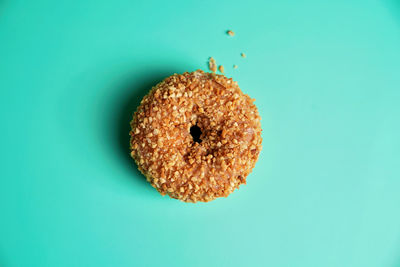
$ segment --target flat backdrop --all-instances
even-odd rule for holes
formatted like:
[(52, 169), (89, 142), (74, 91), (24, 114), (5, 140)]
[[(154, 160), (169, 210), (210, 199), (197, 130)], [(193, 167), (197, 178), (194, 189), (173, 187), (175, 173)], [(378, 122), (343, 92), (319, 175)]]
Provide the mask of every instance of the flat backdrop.
[[(166, 266), (181, 267), (202, 266), (368, 267), (399, 267), (400, 261), (400, 0), (273, 1), (188, 1), (71, 0), (65, 1), (37, 0), (0, 0), (0, 266), (46, 267), (61, 266)], [(263, 149), (259, 160), (246, 185), (229, 197), (208, 203), (188, 204), (159, 195), (137, 170), (128, 153), (130, 117), (143, 95), (155, 84), (170, 74), (205, 68), (210, 55), (225, 66), (226, 75), (234, 78), (245, 92), (255, 99), (262, 117)], [(224, 32), (230, 28), (237, 34), (231, 38)], [(240, 57), (241, 52), (247, 53), (247, 58)]]

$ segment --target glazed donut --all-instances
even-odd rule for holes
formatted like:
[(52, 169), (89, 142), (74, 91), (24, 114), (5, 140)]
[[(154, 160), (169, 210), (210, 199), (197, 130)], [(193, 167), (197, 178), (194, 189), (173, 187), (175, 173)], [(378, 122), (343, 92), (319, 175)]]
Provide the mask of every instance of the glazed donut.
[(131, 121), (130, 142), (131, 156), (136, 162), (140, 171), (146, 176), (148, 182), (163, 195), (167, 194), (171, 197), (187, 202), (195, 202), (200, 201), (207, 202), (219, 197), (226, 197), (242, 184), (246, 184), (246, 178), (256, 164), (262, 144), (260, 117), (252, 99), (247, 95), (243, 94), (236, 82), (224, 76), (198, 70), (192, 73), (174, 74), (152, 88), (148, 94), (142, 100)]

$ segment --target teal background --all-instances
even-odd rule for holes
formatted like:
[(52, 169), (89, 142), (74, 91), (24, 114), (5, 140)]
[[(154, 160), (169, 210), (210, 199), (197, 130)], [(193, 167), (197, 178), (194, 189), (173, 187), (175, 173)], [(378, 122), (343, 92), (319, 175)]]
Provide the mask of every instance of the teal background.
[[(400, 2), (387, 0), (284, 1), (153, 1), (103, 0), (37, 1), (1, 0), (0, 5), (0, 167), (0, 266), (269, 266), (340, 267), (400, 267)], [(227, 75), (238, 81), (243, 91), (253, 97), (262, 117), (263, 135), (263, 152), (247, 183), (229, 197), (208, 203), (187, 204), (159, 195), (138, 172), (128, 153), (128, 132), (131, 113), (151, 86), (172, 73), (205, 69), (209, 55), (224, 65)], [(224, 33), (231, 28), (237, 35), (232, 38)], [(248, 54), (246, 59), (240, 57), (241, 52)]]

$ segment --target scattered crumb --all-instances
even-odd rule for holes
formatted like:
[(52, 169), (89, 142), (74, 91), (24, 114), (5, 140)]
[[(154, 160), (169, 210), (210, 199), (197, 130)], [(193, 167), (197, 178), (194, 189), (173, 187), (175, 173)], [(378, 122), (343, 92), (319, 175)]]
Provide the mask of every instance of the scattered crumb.
[[(224, 69), (223, 65), (219, 65), (217, 69), (217, 64), (215, 59), (212, 57), (209, 58), (208, 66), (210, 70), (214, 73), (216, 73), (218, 69), (221, 73), (224, 73)], [(233, 36), (236, 34), (231, 30), (227, 30), (226, 32), (229, 36)], [(246, 58), (246, 54), (242, 52), (240, 54), (242, 58)], [(236, 69), (239, 67), (237, 65), (233, 65), (233, 68)]]
[(210, 57), (209, 62), (209, 69), (213, 72), (215, 73), (217, 70), (217, 65), (215, 59), (212, 57)]

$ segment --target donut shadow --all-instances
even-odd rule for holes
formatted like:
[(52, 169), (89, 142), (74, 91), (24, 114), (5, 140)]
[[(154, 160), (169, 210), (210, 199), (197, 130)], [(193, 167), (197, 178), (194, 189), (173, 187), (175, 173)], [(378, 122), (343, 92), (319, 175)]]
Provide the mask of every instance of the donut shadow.
[(154, 86), (168, 76), (174, 73), (169, 71), (159, 71), (151, 75), (147, 74), (139, 77), (141, 78), (134, 79), (127, 83), (123, 88), (123, 90), (128, 92), (123, 98), (121, 102), (121, 108), (117, 114), (116, 122), (117, 124), (117, 146), (121, 157), (132, 172), (135, 172), (137, 177), (141, 177), (144, 179), (140, 179), (145, 183), (147, 183), (145, 178), (138, 169), (134, 161), (130, 155), (130, 137), (129, 133), (131, 129), (130, 124), (134, 114), (142, 99), (150, 90)]

